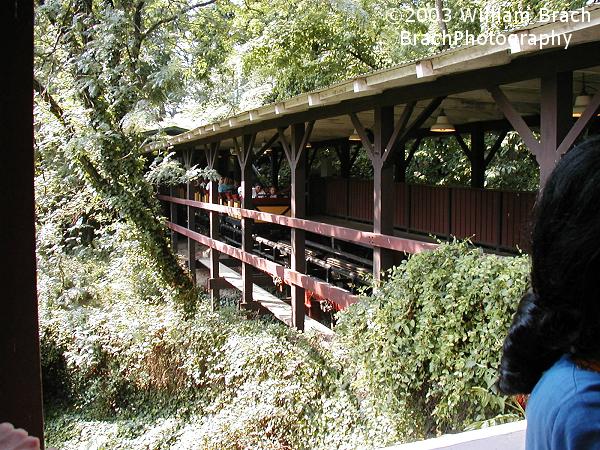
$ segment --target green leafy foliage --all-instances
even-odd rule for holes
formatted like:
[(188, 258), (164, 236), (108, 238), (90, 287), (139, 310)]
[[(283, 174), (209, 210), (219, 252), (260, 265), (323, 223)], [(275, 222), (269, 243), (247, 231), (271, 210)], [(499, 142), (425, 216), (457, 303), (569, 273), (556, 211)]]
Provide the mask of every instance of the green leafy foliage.
[(127, 225), (104, 230), (96, 239), (96, 246), (74, 254), (40, 258), (40, 303), (42, 354), (49, 444), (70, 450), (92, 445), (96, 448), (285, 449), (350, 449), (382, 446), (473, 426), (515, 419), (518, 415), (509, 400), (493, 392), (500, 346), (518, 298), (527, 283), (527, 258), (506, 258), (484, 255), (464, 244), (449, 244), (436, 251), (417, 255), (395, 270), (374, 296), (365, 298), (341, 314), (336, 338), (331, 344), (296, 332), (270, 320), (253, 318), (227, 307), (214, 313), (202, 302), (195, 317), (186, 316), (175, 306), (173, 291), (162, 286), (152, 263), (140, 253), (138, 244)]
[(363, 300), (340, 314), (337, 332), (347, 354), (353, 387), (365, 392), (366, 396), (376, 399), (374, 406), (382, 416), (387, 416), (394, 425), (398, 439), (404, 440), (461, 430), (474, 422), (513, 412), (507, 400), (494, 392), (502, 344), (519, 299), (527, 287), (528, 261), (525, 256), (506, 258), (483, 254), (466, 243), (442, 245), (438, 250), (415, 255), (389, 273), (389, 281), (382, 284), (374, 296)]
[[(52, 162), (62, 162), (62, 167), (50, 172), (47, 159), (38, 159), (39, 171), (45, 175), (80, 187), (97, 201), (93, 202), (108, 221), (129, 223), (141, 245), (140, 250), (153, 260), (164, 283), (176, 289), (179, 301), (188, 312), (193, 311), (197, 296), (190, 279), (181, 268), (171, 250), (153, 186), (143, 177), (146, 164), (141, 129), (145, 124), (165, 115), (165, 110), (182, 101), (187, 83), (191, 78), (201, 84), (208, 83), (210, 68), (222, 60), (227, 51), (228, 40), (223, 32), (206, 35), (205, 31), (221, 27), (227, 16), (214, 1), (195, 3), (165, 1), (115, 2), (73, 1), (51, 0), (36, 7), (35, 43), (36, 47), (34, 87), (36, 92), (36, 112), (43, 123), (37, 134), (40, 155), (49, 155)], [(70, 201), (65, 195), (64, 204)]]
[(219, 174), (213, 169), (205, 168), (201, 168), (196, 165), (186, 170), (179, 161), (174, 158), (176, 153), (172, 152), (163, 156), (159, 154), (150, 165), (148, 170), (144, 176), (147, 181), (156, 186), (175, 186), (203, 178), (215, 181), (219, 179)]
[(220, 449), (355, 448), (368, 442), (370, 432), (386, 443), (386, 434), (377, 428), (375, 418), (360, 410), (359, 402), (343, 379), (342, 368), (318, 339), (303, 335), (272, 320), (251, 318), (229, 307), (212, 313), (207, 302), (202, 303), (194, 317), (187, 316), (176, 306), (174, 291), (163, 286), (152, 261), (144, 257), (130, 227), (123, 225), (99, 231), (94, 244), (72, 254), (44, 252), (40, 258), (40, 306), (42, 357), (46, 402), (48, 443), (64, 449), (95, 448), (170, 448)]

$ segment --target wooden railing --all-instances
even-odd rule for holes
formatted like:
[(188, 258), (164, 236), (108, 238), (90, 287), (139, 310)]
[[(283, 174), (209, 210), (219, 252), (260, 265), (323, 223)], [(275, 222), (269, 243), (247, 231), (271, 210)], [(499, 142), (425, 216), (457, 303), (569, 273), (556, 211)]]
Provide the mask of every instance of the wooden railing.
[[(396, 183), (390, 188), (395, 189), (394, 227), (408, 232), (446, 237), (472, 238), (473, 242), (494, 248), (513, 250), (517, 248), (528, 250), (528, 231), (530, 218), (536, 196), (535, 192), (517, 192), (459, 187), (445, 187)], [(339, 179), (313, 179), (310, 184), (309, 213), (313, 215), (321, 214), (369, 223), (373, 221), (373, 186), (371, 180)]]
[[(210, 212), (214, 212), (237, 218), (243, 217), (306, 231), (350, 242), (361, 243), (368, 246), (385, 248), (406, 253), (418, 253), (436, 248), (438, 244), (368, 232), (302, 219), (213, 203), (209, 203), (166, 195), (158, 195), (159, 199), (173, 205), (180, 205)], [(186, 237), (250, 265), (272, 276), (281, 278), (283, 282), (289, 285), (298, 286), (311, 291), (323, 298), (329, 299), (343, 308), (355, 302), (358, 298), (348, 291), (305, 274), (290, 269), (279, 264), (197, 232), (176, 223), (176, 212), (171, 208), (172, 219), (168, 223), (169, 228)]]

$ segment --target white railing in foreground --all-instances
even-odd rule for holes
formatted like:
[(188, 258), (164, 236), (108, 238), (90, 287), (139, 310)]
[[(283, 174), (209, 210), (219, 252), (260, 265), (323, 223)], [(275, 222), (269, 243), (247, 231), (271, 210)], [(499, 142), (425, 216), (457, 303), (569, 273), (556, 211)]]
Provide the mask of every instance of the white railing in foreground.
[(380, 450), (523, 450), (525, 447), (525, 440), (526, 420), (516, 422), (455, 434), (449, 434), (436, 438), (388, 447)]

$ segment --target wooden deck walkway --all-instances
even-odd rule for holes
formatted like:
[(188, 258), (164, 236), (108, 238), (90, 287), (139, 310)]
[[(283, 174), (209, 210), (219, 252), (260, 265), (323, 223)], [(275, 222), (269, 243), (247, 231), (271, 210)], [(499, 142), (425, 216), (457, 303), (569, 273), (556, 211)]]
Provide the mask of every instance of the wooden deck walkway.
[[(275, 317), (289, 326), (292, 326), (292, 313), (291, 306), (259, 286), (253, 283), (253, 299), (263, 307), (272, 313)], [(231, 286), (241, 291), (243, 288), (243, 282), (240, 274), (226, 265), (219, 263), (219, 275), (225, 279)], [(319, 333), (325, 338), (331, 338), (334, 333), (330, 328), (307, 316), (305, 318), (305, 331), (311, 331)], [(197, 260), (203, 265), (208, 268), (210, 267), (210, 258), (197, 256)]]

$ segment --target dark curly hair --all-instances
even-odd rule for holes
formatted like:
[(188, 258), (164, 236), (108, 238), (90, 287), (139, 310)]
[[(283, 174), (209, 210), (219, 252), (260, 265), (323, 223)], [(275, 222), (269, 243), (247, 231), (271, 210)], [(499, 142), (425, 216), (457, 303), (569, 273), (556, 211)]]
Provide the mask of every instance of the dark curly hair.
[(600, 138), (596, 137), (576, 146), (562, 158), (550, 176), (536, 203), (531, 240), (531, 290), (522, 298), (504, 343), (498, 386), (505, 394), (530, 393), (544, 371), (551, 367), (561, 355), (568, 353), (577, 358), (600, 361)]

